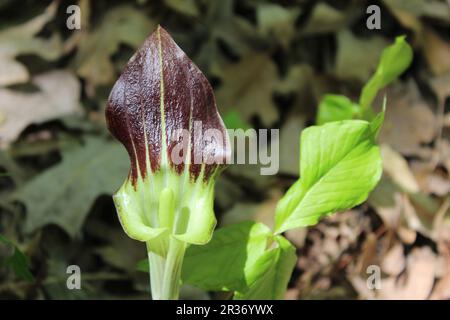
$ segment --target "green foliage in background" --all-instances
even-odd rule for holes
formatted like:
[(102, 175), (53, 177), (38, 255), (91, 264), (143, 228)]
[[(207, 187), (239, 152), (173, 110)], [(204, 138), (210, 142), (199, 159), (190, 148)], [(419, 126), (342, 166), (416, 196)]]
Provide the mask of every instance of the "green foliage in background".
[(72, 148), (63, 153), (63, 160), (58, 164), (32, 180), (14, 194), (14, 198), (22, 201), (28, 209), (33, 210), (33, 215), (28, 215), (24, 226), (25, 232), (31, 232), (42, 226), (52, 223), (57, 224), (72, 236), (76, 236), (92, 204), (98, 195), (113, 193), (129, 169), (128, 158), (122, 146), (97, 137), (89, 137), (82, 148), (78, 147)]
[(26, 281), (31, 282), (35, 279), (30, 271), (30, 267), (29, 258), (11, 241), (0, 234), (0, 244), (8, 247), (12, 249), (12, 253), (3, 261), (1, 261), (0, 265), (3, 265), (12, 270), (17, 277)]

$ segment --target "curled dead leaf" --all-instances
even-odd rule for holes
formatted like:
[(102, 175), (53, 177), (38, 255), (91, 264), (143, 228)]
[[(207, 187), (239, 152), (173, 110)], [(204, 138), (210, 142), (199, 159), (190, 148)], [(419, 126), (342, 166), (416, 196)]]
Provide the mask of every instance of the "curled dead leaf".
[(59, 70), (39, 75), (32, 79), (32, 83), (36, 85), (40, 90), (34, 93), (28, 94), (8, 89), (0, 89), (0, 112), (4, 117), (4, 122), (0, 126), (0, 148), (7, 148), (29, 124), (40, 123), (66, 115), (81, 113), (81, 107), (79, 102), (80, 94), (80, 85), (78, 79), (71, 73), (67, 71)]

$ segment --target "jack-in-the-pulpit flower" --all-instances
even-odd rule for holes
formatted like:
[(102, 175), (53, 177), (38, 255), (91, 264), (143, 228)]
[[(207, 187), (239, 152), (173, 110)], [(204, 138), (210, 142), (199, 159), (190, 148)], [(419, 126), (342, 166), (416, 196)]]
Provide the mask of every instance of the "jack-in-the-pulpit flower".
[(131, 168), (126, 181), (114, 196), (114, 201), (123, 230), (133, 239), (146, 242), (149, 254), (153, 299), (177, 299), (180, 269), (185, 248), (189, 244), (204, 244), (210, 240), (216, 223), (213, 207), (214, 180), (231, 155), (226, 129), (218, 113), (212, 87), (202, 73), (178, 46), (171, 37), (161, 26), (145, 40), (143, 45), (131, 58), (111, 91), (106, 111), (107, 124), (110, 131), (125, 147), (130, 156)]

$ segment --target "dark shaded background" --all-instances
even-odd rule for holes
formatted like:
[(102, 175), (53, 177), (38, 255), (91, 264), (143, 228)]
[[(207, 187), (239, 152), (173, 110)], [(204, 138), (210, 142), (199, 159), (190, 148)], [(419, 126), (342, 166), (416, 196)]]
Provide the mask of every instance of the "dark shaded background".
[[(216, 214), (221, 225), (251, 218), (272, 225), (274, 206), (285, 191), (298, 177), (298, 138), (302, 128), (313, 124), (318, 103), (325, 93), (342, 93), (356, 100), (362, 87), (376, 67), (380, 52), (398, 35), (405, 34), (414, 51), (414, 61), (401, 79), (387, 88), (387, 116), (381, 136), (384, 173), (382, 181), (366, 203), (355, 209), (326, 219), (313, 228), (289, 231), (286, 236), (297, 246), (299, 258), (286, 297), (290, 299), (343, 298), (357, 299), (376, 298), (450, 299), (450, 260), (449, 179), (450, 159), (448, 99), (450, 95), (450, 8), (448, 2), (433, 0), (339, 1), (176, 0), (154, 1), (61, 1), (57, 2), (0, 0), (0, 233), (15, 243), (29, 258), (34, 281), (26, 282), (4, 265), (0, 267), (0, 298), (27, 299), (144, 299), (148, 297), (148, 275), (137, 270), (137, 262), (145, 257), (144, 245), (127, 238), (120, 227), (110, 195), (121, 185), (128, 171), (128, 159), (122, 147), (110, 138), (105, 128), (104, 109), (109, 92), (121, 69), (148, 34), (161, 24), (209, 78), (214, 87), (220, 111), (229, 128), (280, 128), (280, 170), (277, 176), (260, 176), (258, 166), (230, 166), (216, 184)], [(82, 272), (82, 290), (66, 290), (66, 267), (71, 264), (80, 265)], [(66, 29), (66, 9), (71, 3), (81, 6), (82, 30), (74, 31)], [(383, 274), (382, 290), (368, 290), (366, 267), (373, 264), (380, 266)], [(368, 30), (366, 9), (369, 4), (380, 5), (382, 17), (381, 30)], [(221, 294), (208, 294), (191, 287), (183, 287), (182, 298), (218, 298)], [(10, 248), (0, 245), (0, 260), (11, 254)]]

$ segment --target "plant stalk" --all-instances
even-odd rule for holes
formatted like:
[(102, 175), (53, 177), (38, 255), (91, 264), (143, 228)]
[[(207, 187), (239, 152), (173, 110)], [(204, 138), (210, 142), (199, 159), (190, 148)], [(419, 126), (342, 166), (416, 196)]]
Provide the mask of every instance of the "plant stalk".
[(154, 246), (150, 246), (147, 242), (147, 247), (149, 263), (151, 295), (153, 300), (177, 300), (179, 297), (179, 291), (181, 283), (181, 270), (186, 247), (186, 243), (179, 240), (169, 235), (168, 238), (161, 241), (158, 250), (154, 250)]

